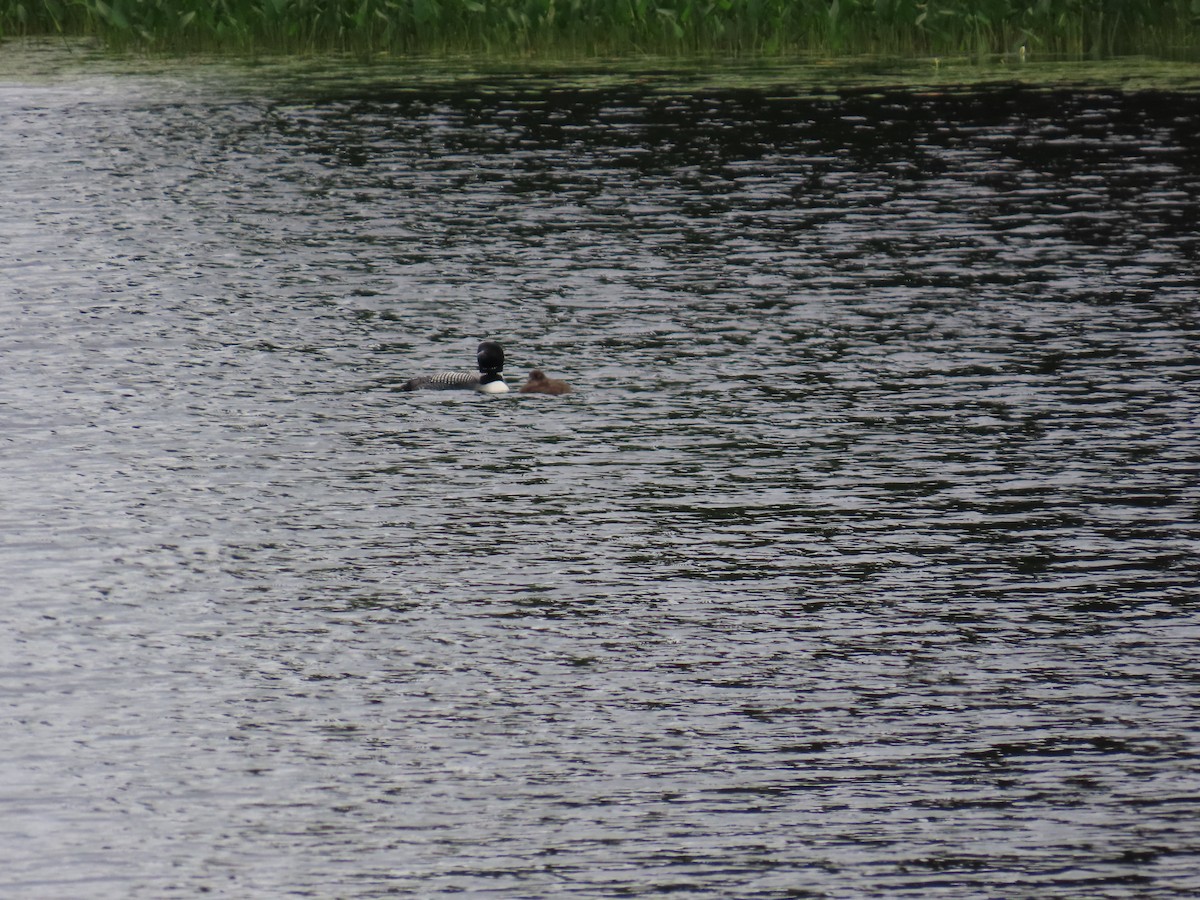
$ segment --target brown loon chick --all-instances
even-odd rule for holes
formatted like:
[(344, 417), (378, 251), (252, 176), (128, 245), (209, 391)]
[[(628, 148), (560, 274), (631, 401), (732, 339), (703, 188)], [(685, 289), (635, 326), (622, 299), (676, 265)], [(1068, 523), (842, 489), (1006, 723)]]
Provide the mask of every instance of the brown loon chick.
[(542, 370), (532, 370), (526, 383), (519, 389), (521, 393), (540, 393), (556, 395), (571, 393), (571, 387), (567, 382), (557, 379), (548, 378)]

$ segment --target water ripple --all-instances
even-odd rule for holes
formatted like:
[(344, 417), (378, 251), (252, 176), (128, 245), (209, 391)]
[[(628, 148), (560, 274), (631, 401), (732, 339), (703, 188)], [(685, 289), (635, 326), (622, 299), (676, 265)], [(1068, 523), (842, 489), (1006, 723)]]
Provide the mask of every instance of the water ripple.
[[(104, 73), (3, 88), (2, 375), (5, 717), (3, 893), (30, 897), (503, 895), (600, 897), (679, 892), (697, 896), (1171, 897), (1196, 891), (1196, 565), (1198, 552), (1197, 145), (1193, 95), (1168, 91), (843, 89), (837, 95), (624, 81), (592, 87), (518, 79), (402, 86), (379, 79), (296, 83)], [(398, 390), (412, 373), (466, 363), (484, 335), (506, 342), (512, 381), (536, 366), (574, 383), (573, 395), (484, 397)]]

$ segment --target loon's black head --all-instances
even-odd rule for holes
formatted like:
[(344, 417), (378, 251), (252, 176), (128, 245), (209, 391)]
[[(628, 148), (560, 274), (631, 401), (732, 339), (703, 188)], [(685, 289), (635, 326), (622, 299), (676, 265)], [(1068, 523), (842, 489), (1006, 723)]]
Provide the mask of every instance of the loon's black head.
[(477, 351), (477, 360), (479, 371), (486, 374), (494, 374), (502, 371), (504, 363), (504, 353), (500, 344), (493, 341), (485, 341), (479, 344)]

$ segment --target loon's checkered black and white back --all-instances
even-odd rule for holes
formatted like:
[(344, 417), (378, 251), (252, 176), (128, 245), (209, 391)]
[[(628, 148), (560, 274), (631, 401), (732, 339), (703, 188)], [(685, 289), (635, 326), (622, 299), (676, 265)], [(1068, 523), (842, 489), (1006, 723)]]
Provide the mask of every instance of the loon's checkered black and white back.
[(419, 376), (409, 380), (404, 386), (404, 390), (409, 391), (421, 389), (473, 389), (479, 387), (481, 380), (481, 375), (477, 373), (461, 371), (443, 371), (431, 375)]

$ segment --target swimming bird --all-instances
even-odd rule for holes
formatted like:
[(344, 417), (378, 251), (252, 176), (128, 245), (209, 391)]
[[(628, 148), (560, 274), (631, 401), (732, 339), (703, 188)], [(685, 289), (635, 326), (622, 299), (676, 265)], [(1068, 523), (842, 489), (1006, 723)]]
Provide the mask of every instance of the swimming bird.
[(443, 371), (431, 375), (419, 376), (411, 379), (403, 386), (403, 390), (410, 391), (421, 389), (471, 389), (484, 393), (503, 393), (509, 390), (502, 373), (504, 362), (504, 350), (498, 342), (488, 340), (480, 343), (477, 349), (477, 359), (478, 373), (463, 371)]
[(540, 393), (558, 395), (570, 393), (572, 389), (568, 383), (562, 380), (548, 378), (542, 370), (536, 369), (530, 372), (527, 382), (518, 390), (522, 393)]

